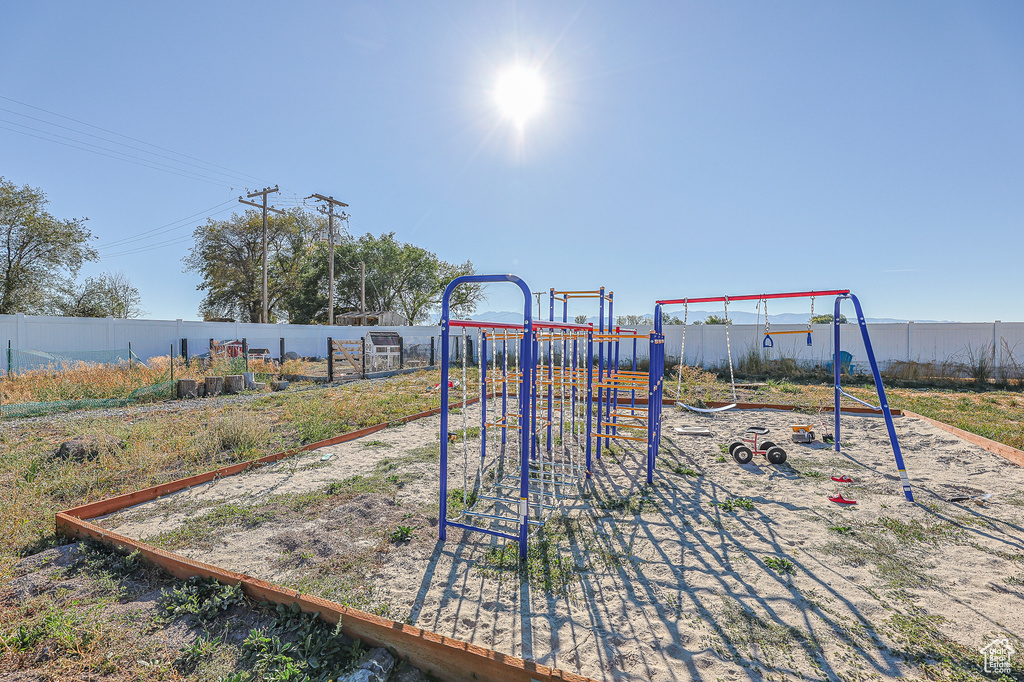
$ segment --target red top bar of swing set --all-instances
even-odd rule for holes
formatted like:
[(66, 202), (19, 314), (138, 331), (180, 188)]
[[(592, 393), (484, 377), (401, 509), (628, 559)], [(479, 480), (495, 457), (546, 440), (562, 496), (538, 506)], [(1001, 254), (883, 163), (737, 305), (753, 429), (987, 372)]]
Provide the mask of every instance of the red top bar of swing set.
[[(449, 326), (454, 327), (489, 329), (514, 329), (519, 330), (523, 329), (523, 323), (507, 323), (465, 320), (449, 320)], [(593, 324), (582, 325), (567, 323), (561, 323), (537, 320), (533, 320), (532, 325), (535, 330), (544, 328), (589, 331), (593, 329)]]
[(849, 294), (851, 290), (827, 290), (825, 291), (813, 291), (735, 296), (722, 296), (716, 297), (669, 299), (655, 301), (658, 305), (692, 303), (723, 302), (727, 300), (731, 302), (740, 301), (774, 299), (843, 295)]

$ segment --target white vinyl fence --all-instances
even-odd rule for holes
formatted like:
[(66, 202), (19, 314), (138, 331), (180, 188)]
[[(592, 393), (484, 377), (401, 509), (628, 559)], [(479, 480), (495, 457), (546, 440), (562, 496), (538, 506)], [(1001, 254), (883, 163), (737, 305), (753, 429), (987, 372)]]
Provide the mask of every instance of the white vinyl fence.
[[(175, 320), (125, 320), (110, 318), (76, 318), (17, 315), (0, 315), (0, 343), (21, 350), (61, 351), (124, 350), (131, 344), (132, 352), (144, 361), (152, 357), (181, 353), (181, 339), (187, 339), (190, 357), (207, 352), (210, 340), (246, 339), (250, 348), (268, 348), (272, 357), (279, 358), (282, 338), (285, 350), (305, 357), (326, 355), (328, 339), (358, 339), (371, 330), (395, 330), (402, 336), (407, 355), (426, 355), (432, 337), (439, 337), (438, 326), (370, 327), (210, 322)], [(1024, 322), (967, 323), (910, 323), (868, 324), (875, 356), (883, 369), (894, 362), (909, 361), (925, 363), (964, 362), (985, 352), (993, 361), (993, 370), (1008, 363), (1024, 364)], [(756, 325), (730, 325), (729, 331), (734, 363), (753, 348), (772, 357), (795, 358), (800, 364), (827, 364), (832, 358), (832, 325), (814, 325), (811, 346), (807, 346), (805, 333), (775, 336), (773, 349), (762, 349), (763, 327)], [(727, 360), (724, 325), (686, 325), (685, 362), (706, 367), (723, 366)], [(853, 354), (854, 371), (867, 368), (866, 356), (858, 324), (842, 325), (842, 348)], [(679, 357), (683, 331), (682, 325), (667, 325), (664, 329), (666, 336), (666, 357), (671, 361)], [(807, 329), (800, 325), (772, 325), (772, 331)], [(620, 359), (629, 358), (632, 344), (624, 344), (620, 351)], [(647, 357), (646, 342), (639, 341), (637, 357)]]

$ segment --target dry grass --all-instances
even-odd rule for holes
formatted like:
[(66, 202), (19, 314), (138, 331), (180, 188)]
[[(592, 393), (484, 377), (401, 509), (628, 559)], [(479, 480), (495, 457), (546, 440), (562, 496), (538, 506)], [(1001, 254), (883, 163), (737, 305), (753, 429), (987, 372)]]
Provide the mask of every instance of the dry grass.
[[(188, 378), (201, 380), (205, 377), (241, 373), (244, 368), (244, 360), (220, 360), (207, 367), (196, 361), (187, 366), (181, 357), (162, 356), (153, 358), (146, 364), (139, 363), (112, 365), (101, 365), (82, 362), (63, 370), (40, 369), (3, 377), (0, 383), (0, 401), (3, 405), (85, 399), (128, 398), (133, 392), (171, 380), (173, 362), (173, 379)], [(262, 377), (278, 375), (278, 366), (271, 362), (255, 360), (249, 362), (249, 370)], [(165, 395), (147, 396), (151, 399), (170, 396), (170, 389)], [(301, 361), (288, 361), (298, 368), (302, 366)]]
[[(438, 371), (349, 384), (343, 387), (271, 394), (242, 405), (107, 416), (92, 416), (83, 412), (31, 422), (7, 422), (0, 431), (0, 525), (6, 532), (0, 538), (0, 578), (5, 575), (16, 558), (28, 549), (52, 542), (54, 514), (59, 510), (181, 478), (235, 462), (251, 460), (304, 443), (313, 442), (440, 406), (439, 392), (430, 390), (440, 379)], [(106, 434), (122, 444), (92, 461), (67, 462), (53, 456), (60, 443), (82, 434)], [(456, 390), (452, 400), (462, 397)]]

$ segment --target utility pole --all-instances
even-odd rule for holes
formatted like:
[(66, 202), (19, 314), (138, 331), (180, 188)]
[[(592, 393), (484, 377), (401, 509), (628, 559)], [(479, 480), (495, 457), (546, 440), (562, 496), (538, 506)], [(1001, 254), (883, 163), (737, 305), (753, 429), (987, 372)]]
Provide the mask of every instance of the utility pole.
[(349, 216), (343, 212), (335, 214), (334, 210), (335, 206), (348, 207), (346, 203), (336, 200), (331, 196), (326, 196), (315, 193), (308, 198), (314, 198), (320, 201), (326, 202), (327, 206), (319, 206), (320, 213), (328, 215), (329, 221), (328, 239), (330, 248), (329, 263), (329, 290), (328, 313), (328, 322), (332, 327), (334, 323), (334, 272), (335, 234), (333, 222), (335, 216), (346, 220)]
[(537, 298), (537, 302), (535, 312), (535, 319), (543, 319), (541, 315), (541, 297), (544, 292), (534, 292), (534, 296)]
[(267, 194), (279, 192), (279, 187), (275, 186), (274, 188), (265, 188), (259, 191), (247, 193), (246, 197), (251, 198), (262, 195), (262, 205), (248, 201), (239, 196), (238, 202), (262, 209), (262, 323), (269, 323), (268, 300), (268, 270), (267, 263), (268, 241), (268, 233), (267, 214), (268, 210), (278, 214), (284, 215), (284, 211), (267, 206)]
[(365, 299), (365, 263), (360, 260), (361, 284), (360, 291), (361, 313), (361, 326), (366, 326), (366, 319), (365, 312), (366, 314)]

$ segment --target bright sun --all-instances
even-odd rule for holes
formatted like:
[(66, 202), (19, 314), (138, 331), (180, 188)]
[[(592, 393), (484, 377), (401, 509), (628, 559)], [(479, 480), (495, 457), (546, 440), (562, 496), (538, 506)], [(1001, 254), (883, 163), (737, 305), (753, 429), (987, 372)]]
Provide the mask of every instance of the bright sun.
[(544, 100), (544, 85), (537, 72), (522, 66), (516, 66), (509, 69), (500, 75), (495, 90), (496, 101), (502, 113), (513, 120), (520, 127), (530, 118), (539, 112), (543, 106)]

